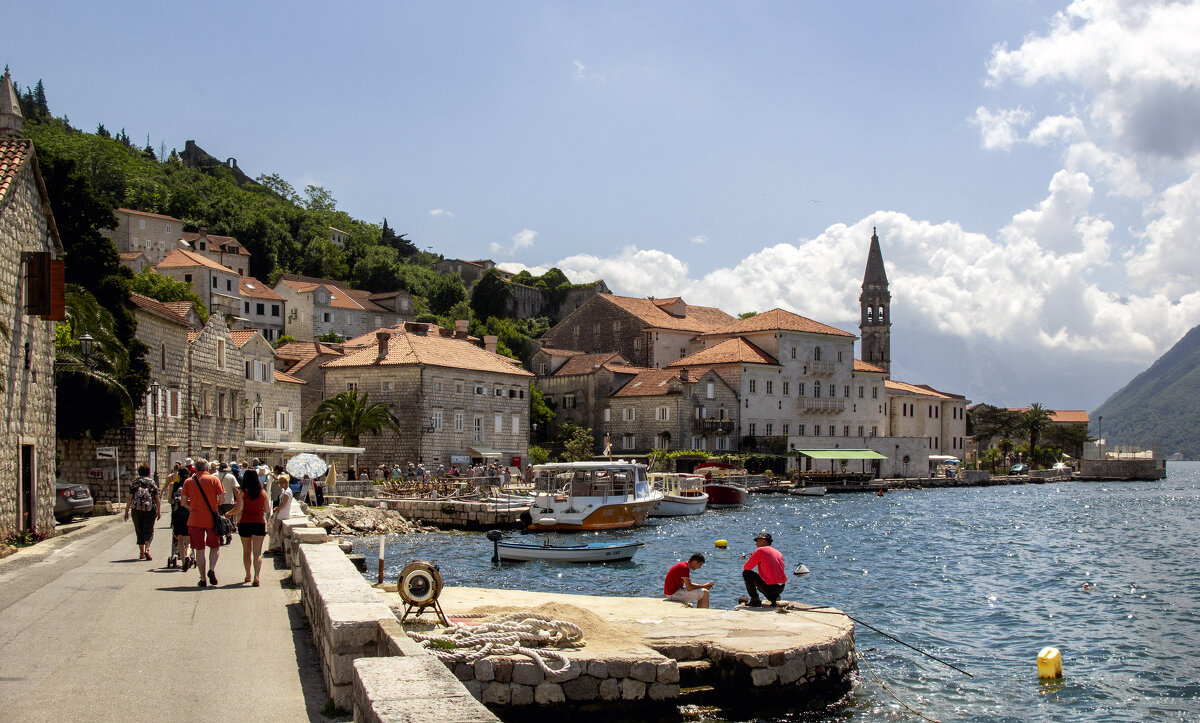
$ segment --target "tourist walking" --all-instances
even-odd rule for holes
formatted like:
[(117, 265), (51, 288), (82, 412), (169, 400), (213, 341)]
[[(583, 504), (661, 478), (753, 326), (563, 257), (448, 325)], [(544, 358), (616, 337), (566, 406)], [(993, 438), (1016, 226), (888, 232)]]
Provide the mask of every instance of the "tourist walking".
[(171, 518), (172, 531), (175, 543), (175, 563), (181, 566), (182, 571), (186, 572), (195, 562), (189, 550), (190, 542), (188, 526), (190, 511), (181, 503), (182, 488), (186, 480), (185, 471), (181, 466), (176, 479), (171, 488), (171, 503), (172, 507)]
[(263, 490), (256, 471), (248, 468), (244, 473), (241, 486), (238, 490), (236, 507), (232, 513), (238, 524), (238, 533), (241, 540), (246, 582), (258, 587), (262, 561), (262, 553), (266, 532), (266, 515), (270, 506), (267, 493)]
[(159, 487), (150, 477), (149, 465), (140, 465), (137, 470), (138, 475), (129, 488), (124, 516), (125, 520), (129, 520), (132, 512), (136, 540), (139, 550), (139, 559), (152, 560), (150, 546), (154, 533), (154, 522), (161, 517)]
[[(239, 486), (238, 478), (231, 467), (222, 461), (218, 468), (224, 492), (220, 498), (219, 513), (224, 516), (228, 516), (236, 506), (237, 498), (236, 492)], [(232, 533), (225, 539), (221, 543), (227, 545), (232, 542)]]
[(713, 586), (712, 582), (697, 584), (693, 583), (690, 578), (692, 573), (699, 570), (705, 564), (705, 556), (700, 553), (695, 553), (686, 561), (680, 561), (669, 569), (664, 582), (664, 594), (671, 600), (678, 601), (701, 608), (709, 608), (710, 591)]
[[(208, 473), (208, 461), (199, 458), (195, 463), (196, 475), (186, 481), (183, 487), (181, 500), (184, 507), (189, 508), (188, 528), (191, 547), (196, 550), (196, 564), (200, 574), (199, 587), (205, 587), (211, 584), (214, 588), (218, 584), (215, 572), (221, 543), (214, 529), (215, 520), (220, 497), (224, 491), (221, 481), (215, 476)], [(203, 551), (208, 548), (207, 560)]]
[(786, 576), (783, 555), (772, 546), (773, 540), (771, 533), (763, 531), (754, 537), (757, 548), (747, 560), (743, 567), (743, 575), (748, 597), (741, 600), (751, 607), (761, 607), (762, 603), (759, 597), (760, 591), (772, 607), (776, 606), (786, 584)]

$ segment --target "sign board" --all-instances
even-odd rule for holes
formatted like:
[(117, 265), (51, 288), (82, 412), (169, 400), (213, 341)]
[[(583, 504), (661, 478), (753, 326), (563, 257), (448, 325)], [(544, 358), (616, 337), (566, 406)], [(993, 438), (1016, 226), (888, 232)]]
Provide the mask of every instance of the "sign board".
[(117, 447), (96, 447), (96, 459), (116, 459), (117, 453)]
[(511, 466), (514, 466), (520, 468), (522, 463), (522, 456), (511, 456)]
[(467, 455), (455, 455), (451, 454), (450, 459), (451, 463), (456, 465), (461, 464), (469, 464), (471, 458)]

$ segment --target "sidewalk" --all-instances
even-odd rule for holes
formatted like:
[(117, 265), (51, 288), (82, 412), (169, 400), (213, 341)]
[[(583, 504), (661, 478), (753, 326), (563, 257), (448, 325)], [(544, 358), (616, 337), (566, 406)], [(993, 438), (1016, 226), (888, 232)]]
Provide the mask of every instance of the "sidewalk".
[(171, 543), (166, 514), (156, 525), (151, 562), (138, 560), (132, 525), (118, 515), (0, 560), (0, 721), (118, 720), (129, 721), (207, 721), (224, 717), (261, 721), (327, 720), (319, 712), (328, 698), (297, 593), (291, 586), (287, 569), (275, 569), (275, 558), (265, 558), (259, 589), (243, 584), (240, 539), (222, 549), (216, 571), (220, 584), (215, 588), (198, 588), (199, 573), (165, 569)]

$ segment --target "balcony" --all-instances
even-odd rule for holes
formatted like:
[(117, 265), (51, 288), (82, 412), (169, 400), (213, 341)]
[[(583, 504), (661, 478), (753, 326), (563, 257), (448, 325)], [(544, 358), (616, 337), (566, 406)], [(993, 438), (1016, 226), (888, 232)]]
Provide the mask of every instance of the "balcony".
[(825, 375), (827, 376), (835, 374), (835, 366), (833, 362), (815, 361), (805, 361), (804, 368), (805, 374), (812, 375)]
[(843, 399), (831, 398), (816, 398), (802, 397), (798, 399), (797, 411), (803, 413), (813, 413), (836, 414), (844, 411), (845, 403)]
[(728, 435), (733, 433), (735, 424), (731, 419), (712, 418), (694, 419), (693, 428), (694, 433), (700, 435)]
[(280, 432), (276, 429), (267, 429), (263, 428), (252, 430), (252, 441), (263, 442), (270, 442), (275, 443), (280, 442)]

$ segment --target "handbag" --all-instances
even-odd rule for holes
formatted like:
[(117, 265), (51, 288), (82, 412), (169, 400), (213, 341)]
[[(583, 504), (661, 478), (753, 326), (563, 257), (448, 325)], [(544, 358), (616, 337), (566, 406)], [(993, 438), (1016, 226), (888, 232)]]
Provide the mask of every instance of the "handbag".
[(229, 519), (222, 515), (218, 515), (213, 509), (209, 502), (197, 475), (195, 479), (201, 497), (212, 516), (214, 533), (223, 541), (228, 537), (233, 534), (233, 524)]

